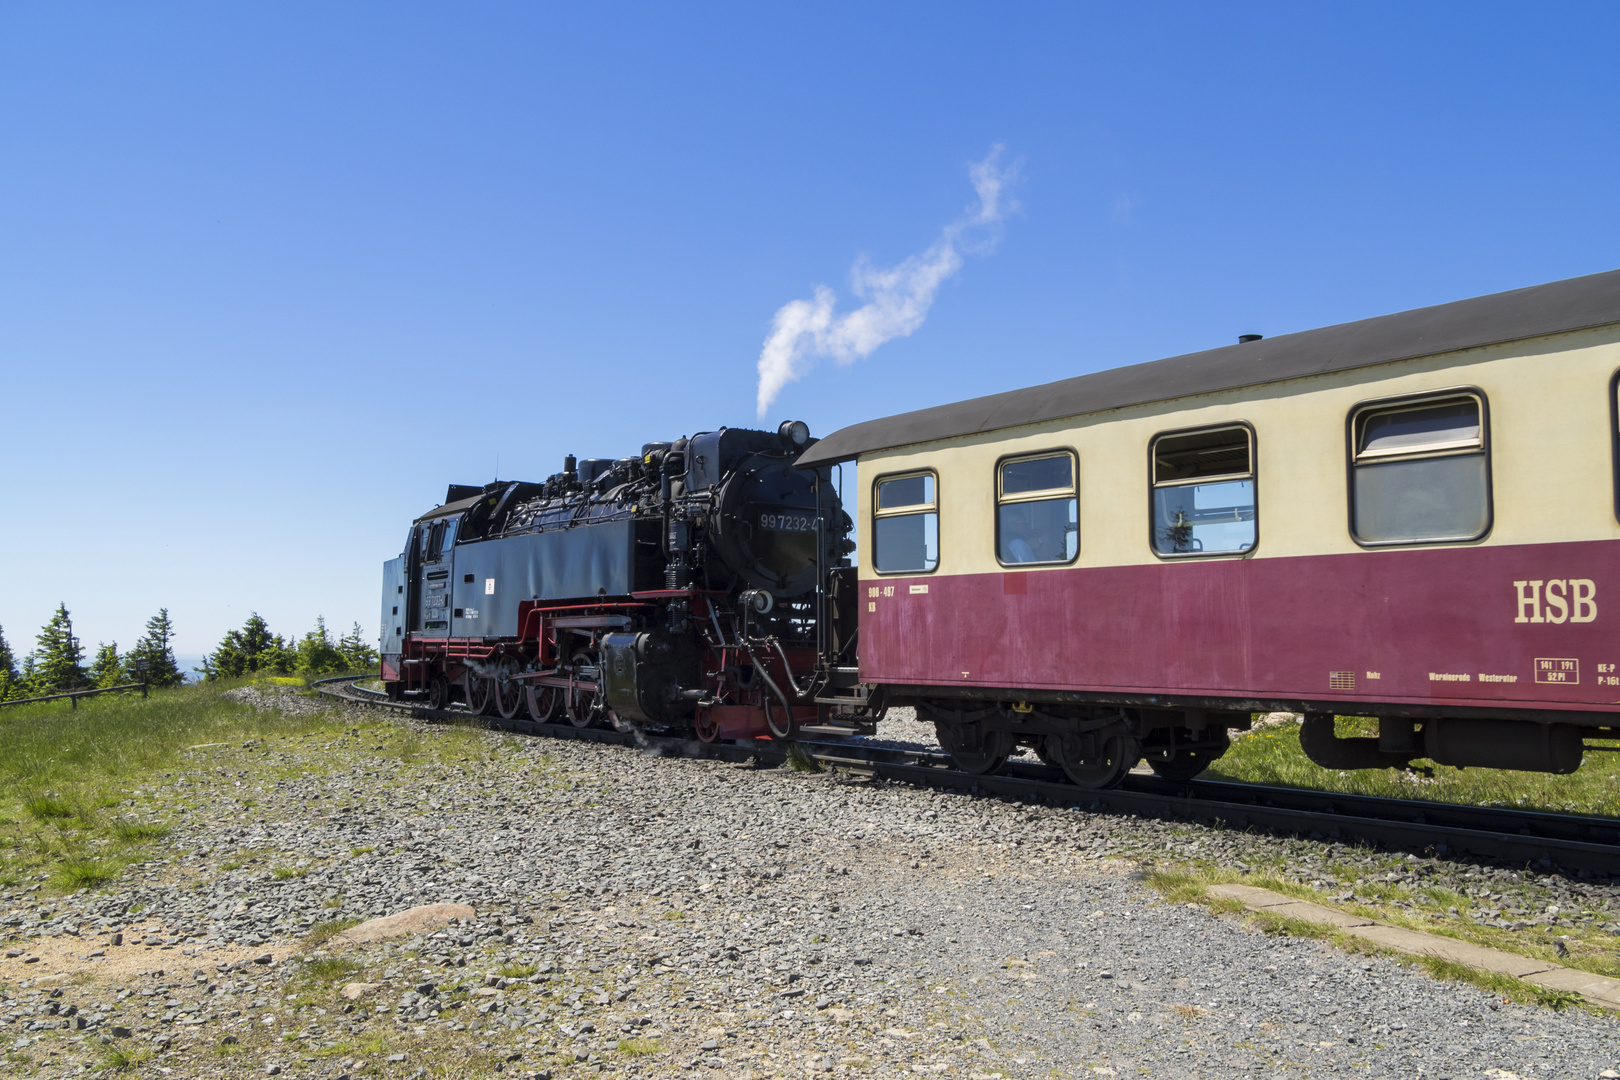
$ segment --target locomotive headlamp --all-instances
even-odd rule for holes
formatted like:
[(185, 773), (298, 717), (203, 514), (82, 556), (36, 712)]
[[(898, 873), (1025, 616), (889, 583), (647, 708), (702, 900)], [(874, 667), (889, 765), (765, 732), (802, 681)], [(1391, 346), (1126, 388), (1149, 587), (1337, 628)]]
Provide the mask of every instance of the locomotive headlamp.
[(743, 607), (758, 614), (765, 614), (770, 612), (774, 606), (774, 598), (770, 592), (764, 589), (747, 589), (740, 594), (739, 599)]
[(802, 448), (806, 446), (810, 437), (809, 427), (804, 421), (784, 421), (780, 426), (778, 432), (779, 436), (785, 445), (792, 448)]

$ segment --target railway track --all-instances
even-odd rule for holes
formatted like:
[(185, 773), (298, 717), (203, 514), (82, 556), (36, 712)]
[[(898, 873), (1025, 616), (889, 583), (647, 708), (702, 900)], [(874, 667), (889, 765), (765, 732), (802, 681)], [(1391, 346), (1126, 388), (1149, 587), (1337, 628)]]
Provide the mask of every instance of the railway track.
[[(1620, 874), (1620, 820), (1394, 799), (1212, 781), (1171, 782), (1132, 774), (1119, 788), (1097, 791), (1080, 789), (1067, 782), (1059, 770), (1033, 763), (1013, 762), (996, 775), (971, 775), (955, 770), (944, 752), (805, 739), (794, 744), (819, 762), (893, 781), (1167, 819), (1193, 820), (1323, 839), (1372, 843), (1449, 857), (1469, 855), (1546, 872), (1554, 870)], [(668, 756), (779, 764), (786, 760), (788, 744), (765, 741), (739, 744), (549, 724), (481, 717), (493, 726), (523, 734), (640, 747)], [(359, 687), (351, 676), (314, 683), (326, 696), (433, 720), (473, 717), (465, 710), (437, 710), (390, 700), (382, 693)]]

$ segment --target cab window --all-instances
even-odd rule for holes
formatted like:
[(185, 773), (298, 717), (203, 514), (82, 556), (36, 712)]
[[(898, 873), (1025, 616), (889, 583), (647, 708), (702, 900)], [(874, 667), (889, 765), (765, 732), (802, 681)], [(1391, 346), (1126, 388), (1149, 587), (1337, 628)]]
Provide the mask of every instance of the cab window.
[(997, 556), (1003, 565), (1049, 564), (1070, 562), (1078, 555), (1078, 534), (1075, 456), (1067, 451), (1043, 453), (1004, 460), (997, 467)]
[(1253, 549), (1257, 539), (1257, 525), (1253, 433), (1245, 424), (1158, 435), (1152, 446), (1151, 530), (1153, 551), (1161, 557), (1243, 554)]
[(1467, 393), (1367, 405), (1356, 410), (1351, 416), (1351, 523), (1354, 539), (1365, 545), (1406, 544), (1466, 541), (1481, 538), (1490, 528), (1491, 504), (1484, 402), (1481, 395)]
[(939, 528), (937, 502), (937, 480), (933, 472), (928, 471), (878, 479), (875, 490), (873, 532), (873, 560), (878, 573), (930, 572), (936, 568), (939, 560)]

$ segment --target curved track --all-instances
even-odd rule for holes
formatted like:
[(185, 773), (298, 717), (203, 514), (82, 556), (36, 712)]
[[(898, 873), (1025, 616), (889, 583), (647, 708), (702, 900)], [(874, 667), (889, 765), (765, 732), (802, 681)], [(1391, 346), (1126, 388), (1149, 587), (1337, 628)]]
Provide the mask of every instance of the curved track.
[[(896, 781), (1163, 818), (1222, 822), (1230, 827), (1262, 829), (1317, 838), (1375, 843), (1447, 856), (1465, 854), (1532, 868), (1620, 873), (1620, 820), (1363, 796), (1211, 781), (1171, 782), (1132, 774), (1119, 789), (1084, 791), (1066, 782), (1059, 770), (1017, 761), (996, 775), (970, 775), (954, 770), (943, 752), (876, 747), (859, 743), (804, 740), (793, 744), (823, 763)], [(643, 747), (666, 755), (778, 764), (786, 759), (789, 744), (764, 741), (749, 743), (705, 743), (694, 739), (480, 717), (491, 726), (524, 734)], [(428, 720), (473, 719), (465, 710), (433, 710), (413, 704), (389, 701), (382, 693), (359, 687), (351, 676), (314, 683), (320, 693), (342, 700), (397, 711)]]

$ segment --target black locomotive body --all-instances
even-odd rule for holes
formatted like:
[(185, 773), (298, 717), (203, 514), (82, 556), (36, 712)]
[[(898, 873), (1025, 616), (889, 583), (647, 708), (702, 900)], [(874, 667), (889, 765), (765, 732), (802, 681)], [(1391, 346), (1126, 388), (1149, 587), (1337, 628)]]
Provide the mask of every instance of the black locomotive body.
[(829, 595), (828, 582), (853, 581), (851, 526), (827, 469), (797, 470), (793, 460), (812, 443), (804, 424), (790, 421), (774, 432), (730, 428), (645, 446), (636, 458), (574, 460), (543, 483), (499, 482), (481, 487), (451, 486), (444, 504), (414, 521), (403, 555), (385, 565), (383, 679), (390, 694), (442, 707), (454, 701), (514, 721), (691, 727), (704, 739), (785, 736), (818, 718), (817, 697), (837, 680), (838, 655), (852, 634), (853, 612)]

